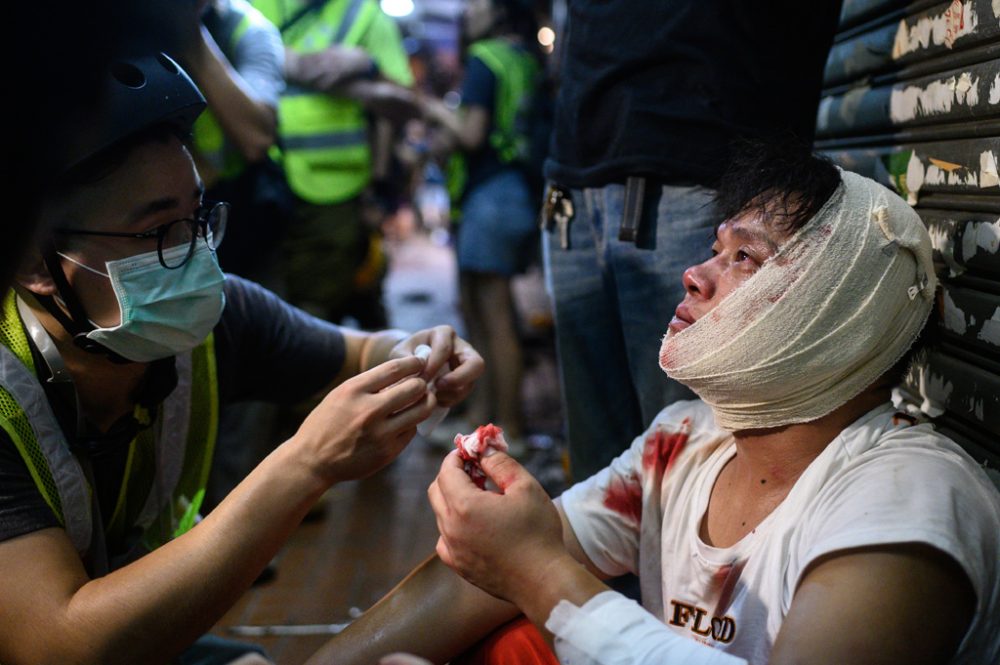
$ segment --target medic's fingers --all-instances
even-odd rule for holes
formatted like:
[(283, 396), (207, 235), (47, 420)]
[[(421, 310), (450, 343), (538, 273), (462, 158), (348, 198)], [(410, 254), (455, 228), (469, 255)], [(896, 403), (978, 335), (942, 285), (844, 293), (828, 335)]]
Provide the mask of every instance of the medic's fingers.
[(454, 341), (454, 332), (450, 326), (438, 326), (430, 330), (428, 344), (431, 349), (431, 353), (427, 360), (427, 364), (424, 370), (425, 377), (434, 378), (442, 367), (446, 368), (453, 353)]
[[(412, 411), (408, 407), (427, 406), (428, 398), (427, 383), (422, 379), (412, 376), (382, 390), (370, 398), (376, 400), (377, 404), (375, 408), (376, 413), (387, 416), (391, 414), (396, 415)], [(416, 416), (415, 424), (429, 415), (430, 411), (426, 410), (422, 416)]]
[(415, 356), (407, 356), (386, 361), (354, 377), (351, 382), (361, 389), (367, 392), (376, 393), (408, 377), (416, 375), (424, 369), (424, 362)]
[(417, 394), (416, 401), (408, 403), (388, 417), (385, 422), (385, 426), (389, 432), (396, 432), (407, 429), (413, 428), (428, 417), (437, 405), (437, 400), (435, 395), (426, 391)]
[(439, 390), (457, 390), (470, 385), (482, 375), (485, 369), (485, 362), (478, 352), (470, 345), (459, 338), (455, 347), (454, 357), (457, 362), (452, 370), (440, 378), (437, 383)]

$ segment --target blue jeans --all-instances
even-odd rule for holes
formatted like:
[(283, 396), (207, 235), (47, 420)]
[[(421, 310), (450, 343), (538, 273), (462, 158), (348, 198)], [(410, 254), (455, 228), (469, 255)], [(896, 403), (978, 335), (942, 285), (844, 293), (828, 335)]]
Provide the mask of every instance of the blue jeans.
[(469, 190), (462, 205), (462, 216), (457, 239), (457, 255), (459, 270), (466, 272), (488, 273), (511, 276), (524, 270), (537, 250), (538, 225), (537, 220), (538, 202), (532, 195), (525, 176), (517, 169), (507, 168)]
[(688, 267), (709, 258), (714, 228), (720, 220), (713, 202), (713, 190), (700, 187), (665, 186), (648, 188), (637, 244), (618, 240), (626, 187), (615, 183), (604, 187), (571, 191), (575, 214), (569, 228), (569, 249), (561, 249), (556, 225), (542, 237), (547, 286), (554, 304), (562, 392), (567, 422), (572, 478), (579, 482), (603, 468), (638, 436), (662, 408), (675, 401), (695, 397), (687, 388), (667, 378), (658, 365), (659, 346), (676, 307), (685, 295), (681, 274)]

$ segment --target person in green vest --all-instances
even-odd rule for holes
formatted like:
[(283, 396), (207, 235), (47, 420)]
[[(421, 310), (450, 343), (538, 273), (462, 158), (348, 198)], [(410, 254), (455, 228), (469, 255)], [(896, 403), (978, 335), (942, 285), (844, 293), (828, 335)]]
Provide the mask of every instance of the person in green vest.
[(378, 175), (373, 168), (391, 148), (392, 131), (378, 131), (379, 122), (399, 122), (417, 114), (409, 65), (397, 25), (380, 10), (375, 0), (254, 0), (253, 5), (279, 28), (286, 48), (286, 89), (279, 102), (279, 136), (281, 159), (289, 184), (297, 199), (294, 218), (283, 244), (285, 276), (289, 301), (330, 321), (342, 320), (358, 274), (370, 249), (370, 233), (363, 220), (362, 196)]
[(534, 41), (537, 27), (530, 5), (519, 0), (469, 0), (462, 20), (463, 39), (468, 43), (461, 106), (457, 114), (437, 100), (429, 99), (423, 104), (426, 117), (444, 131), (443, 152), (456, 151), (450, 163), (450, 192), (460, 211), (456, 243), (462, 312), (472, 342), (487, 360), (487, 372), (467, 411), (468, 425), (461, 423), (437, 431), (469, 431), (469, 426), (494, 421), (503, 426), (513, 450), (524, 450), (520, 384), (523, 361), (511, 288), (511, 277), (525, 269), (537, 252), (537, 198), (532, 191), (529, 174), (532, 167), (533, 125), (537, 118), (541, 68)]
[(278, 29), (246, 0), (200, 0), (191, 6), (177, 49), (178, 60), (203, 92), (210, 108), (196, 120), (193, 133), (193, 156), (210, 198), (230, 202), (233, 223), (226, 244), (219, 252), (220, 262), (224, 269), (280, 290), (276, 264), (278, 257), (276, 247), (290, 216), (291, 198), (282, 171), (268, 155), (277, 138), (277, 108), (280, 95), (284, 89), (284, 50)]
[[(252, 649), (200, 638), (247, 589), (320, 495), (336, 482), (368, 476), (395, 458), (437, 404), (448, 405), (464, 397), (482, 370), (482, 358), (446, 325), (409, 334), (397, 331), (355, 332), (311, 317), (253, 283), (221, 272), (214, 254), (225, 233), (229, 206), (203, 199), (203, 185), (184, 141), (205, 100), (177, 63), (161, 54), (114, 61), (102, 78), (100, 112), (65, 117), (74, 141), (64, 147), (62, 175), (50, 184), (42, 201), (37, 243), (18, 268), (16, 282), (0, 305), (0, 598), (0, 663), (39, 663), (268, 662)], [(208, 516), (198, 518), (224, 403), (245, 400), (299, 401), (315, 395), (324, 397), (289, 439), (280, 445)], [(450, 369), (429, 393), (426, 378), (447, 365)], [(426, 361), (413, 355), (420, 343), (432, 347)]]
[[(281, 294), (283, 288), (278, 262), (280, 240), (290, 220), (291, 196), (282, 170), (267, 154), (277, 139), (277, 105), (284, 87), (284, 49), (278, 29), (246, 0), (200, 0), (191, 4), (183, 18), (177, 51), (179, 61), (205, 96), (209, 108), (198, 117), (193, 128), (193, 157), (206, 189), (206, 198), (231, 204), (226, 243), (216, 252), (223, 270), (240, 275)], [(281, 407), (269, 402), (247, 402), (228, 406), (220, 415), (222, 425), (204, 505), (205, 513), (211, 510), (267, 455), (280, 435), (278, 431)], [(270, 565), (261, 580), (273, 575), (275, 568)]]

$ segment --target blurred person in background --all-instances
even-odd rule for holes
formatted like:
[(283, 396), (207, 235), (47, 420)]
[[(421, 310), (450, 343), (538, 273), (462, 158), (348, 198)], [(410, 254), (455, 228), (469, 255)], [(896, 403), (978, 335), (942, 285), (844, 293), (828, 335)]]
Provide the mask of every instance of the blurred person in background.
[(377, 267), (379, 246), (371, 241), (373, 231), (365, 222), (364, 193), (389, 176), (387, 155), (391, 152), (395, 126), (416, 114), (412, 76), (398, 28), (373, 0), (253, 0), (253, 5), (279, 28), (285, 48), (287, 86), (279, 101), (278, 128), (282, 165), (295, 198), (295, 215), (283, 242), (283, 269), (289, 301), (318, 316), (336, 322), (351, 314), (350, 302), (359, 282), (364, 282), (366, 262)]
[(456, 113), (436, 98), (425, 98), (423, 106), (426, 119), (437, 124), (444, 139), (434, 149), (441, 154), (457, 151), (449, 164), (449, 190), (459, 214), (457, 229), (457, 254), (462, 315), (472, 342), (483, 354), (487, 364), (486, 376), (473, 396), (465, 416), (468, 423), (451, 423), (436, 430), (438, 439), (493, 421), (503, 427), (514, 452), (525, 450), (521, 396), (521, 381), (524, 363), (510, 280), (536, 256), (538, 200), (531, 176), (532, 161), (539, 162), (534, 143), (534, 125), (538, 120), (542, 71), (536, 36), (538, 28), (530, 1), (524, 0), (469, 0), (462, 18), (462, 40), (467, 46), (460, 107)]
[[(277, 266), (279, 243), (291, 214), (292, 197), (281, 168), (268, 155), (277, 138), (277, 103), (284, 86), (284, 49), (278, 29), (245, 0), (197, 0), (186, 16), (186, 30), (177, 48), (179, 60), (206, 98), (208, 106), (194, 124), (192, 154), (210, 200), (226, 201), (231, 206), (225, 244), (219, 247), (218, 258), (223, 269), (255, 281), (280, 294), (283, 290)], [(266, 402), (230, 404), (220, 413), (221, 427), (205, 502), (205, 512), (213, 509), (267, 454), (276, 444), (277, 406)]]
[(292, 198), (282, 171), (269, 155), (277, 140), (277, 108), (280, 95), (284, 89), (284, 48), (277, 28), (245, 0), (198, 0), (188, 17), (188, 29), (177, 51), (179, 61), (205, 95), (209, 108), (197, 119), (193, 134), (193, 154), (210, 199), (228, 201), (231, 206), (231, 229), (224, 249), (220, 248), (220, 261), (225, 270), (247, 277), (280, 292), (280, 279), (276, 272), (277, 247), (291, 212)]

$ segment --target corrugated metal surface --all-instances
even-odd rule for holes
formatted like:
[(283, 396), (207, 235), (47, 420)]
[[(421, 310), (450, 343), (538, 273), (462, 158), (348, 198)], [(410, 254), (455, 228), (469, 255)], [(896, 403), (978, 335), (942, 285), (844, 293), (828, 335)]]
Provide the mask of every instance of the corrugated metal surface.
[(873, 87), (865, 85), (854, 88), (842, 94), (824, 97), (817, 122), (817, 136), (821, 138), (834, 137), (848, 133), (874, 134), (890, 131), (896, 128), (980, 120), (1000, 116), (1000, 104), (990, 102), (990, 91), (1000, 95), (1000, 75), (997, 71), (997, 61), (985, 62), (903, 82)]
[(864, 78), (878, 79), (904, 68), (919, 71), (927, 71), (938, 66), (933, 60), (960, 57), (964, 51), (978, 47), (995, 46), (1000, 29), (990, 0), (978, 0), (964, 3), (942, 2), (921, 10), (927, 3), (911, 3), (908, 9), (900, 8), (898, 2), (882, 3), (868, 1), (845, 2), (842, 13), (841, 24), (855, 16), (860, 8), (869, 8), (874, 22), (843, 34), (832, 49), (825, 69), (825, 83), (830, 87), (855, 83)]
[(938, 340), (913, 368), (903, 391), (978, 459), (996, 468), (1000, 465), (1000, 178), (996, 164), (1000, 156), (1000, 0), (969, 0), (906, 2), (891, 0), (845, 0), (841, 18), (841, 30), (826, 67), (824, 96), (817, 119), (817, 146), (845, 168), (870, 176), (895, 189), (913, 205), (930, 230), (942, 284), (938, 299)]

